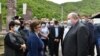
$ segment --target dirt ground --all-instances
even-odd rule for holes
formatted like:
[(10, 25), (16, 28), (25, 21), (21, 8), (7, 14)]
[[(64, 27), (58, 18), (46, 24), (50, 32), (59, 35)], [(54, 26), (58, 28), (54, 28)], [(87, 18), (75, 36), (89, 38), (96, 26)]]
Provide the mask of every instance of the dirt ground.
[(2, 55), (4, 52), (4, 37), (0, 37), (0, 56), (2, 56)]
[(2, 46), (0, 46), (0, 56), (2, 56), (4, 52), (4, 47)]

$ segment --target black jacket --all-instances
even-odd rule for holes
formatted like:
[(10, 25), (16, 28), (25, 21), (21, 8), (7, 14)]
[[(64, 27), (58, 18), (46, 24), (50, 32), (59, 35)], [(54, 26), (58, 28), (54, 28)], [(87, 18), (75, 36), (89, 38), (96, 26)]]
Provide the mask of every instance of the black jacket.
[(55, 27), (53, 26), (49, 28), (49, 33), (50, 31), (49, 35), (49, 39), (52, 40), (57, 39), (61, 39), (62, 36), (61, 31), (62, 33), (61, 27), (58, 27), (58, 37), (55, 37)]
[(68, 33), (65, 37), (64, 41), (63, 42), (63, 56), (87, 56), (88, 54), (88, 37), (89, 33), (87, 27), (83, 24), (79, 22), (77, 22), (77, 24), (71, 27)]
[(19, 48), (21, 48), (21, 44), (25, 44), (25, 43), (21, 36), (20, 35), (20, 34), (10, 32), (6, 34), (8, 35), (5, 36), (4, 42), (4, 46), (5, 50), (4, 51), (4, 56), (23, 56), (23, 51)]

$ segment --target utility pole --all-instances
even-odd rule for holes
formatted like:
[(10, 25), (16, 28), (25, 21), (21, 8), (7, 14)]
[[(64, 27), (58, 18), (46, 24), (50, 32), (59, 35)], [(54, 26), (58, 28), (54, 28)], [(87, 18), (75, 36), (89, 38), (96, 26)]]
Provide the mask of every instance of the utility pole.
[(26, 3), (23, 3), (23, 17), (25, 21), (28, 20), (32, 19), (32, 13), (31, 9), (29, 9)]
[(7, 0), (7, 19), (6, 20), (7, 24), (6, 22), (7, 26), (6, 29), (7, 27), (7, 32), (9, 30), (9, 26), (8, 26), (10, 21), (11, 21), (14, 16), (16, 16), (16, 4), (17, 0)]
[(63, 5), (61, 5), (61, 20), (63, 23), (63, 18), (64, 12)]
[(1, 9), (1, 2), (0, 4), (0, 31), (2, 31), (2, 20)]

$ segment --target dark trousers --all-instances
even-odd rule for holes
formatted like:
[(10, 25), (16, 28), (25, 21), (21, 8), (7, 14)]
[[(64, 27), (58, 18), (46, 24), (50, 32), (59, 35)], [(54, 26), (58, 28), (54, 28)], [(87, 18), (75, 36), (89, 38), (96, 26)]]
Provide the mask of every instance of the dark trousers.
[(42, 39), (43, 43), (44, 41), (44, 54), (45, 56), (45, 52), (48, 50), (46, 48), (48, 44), (48, 39)]
[(50, 56), (55, 56), (53, 55), (58, 56), (60, 55), (58, 55), (59, 47), (59, 42), (50, 41), (49, 44), (49, 50), (50, 54), (49, 52)]
[(89, 55), (94, 56), (94, 46), (91, 46), (89, 50)]
[(96, 43), (92, 42), (91, 43), (89, 46), (89, 53), (88, 51), (89, 54), (88, 55), (94, 56), (94, 52), (95, 54), (94, 50), (95, 44)]
[(54, 47), (54, 44), (52, 43), (54, 43), (52, 39), (51, 38), (48, 42), (49, 51), (49, 55), (52, 56), (53, 56), (53, 55), (54, 49), (53, 51)]
[(97, 52), (97, 56), (100, 56), (100, 38), (97, 37), (95, 40), (96, 48)]
[(96, 42), (96, 44), (97, 56), (100, 56), (100, 48), (98, 44)]
[(54, 55), (57, 56), (58, 56), (59, 48), (59, 42), (54, 42)]

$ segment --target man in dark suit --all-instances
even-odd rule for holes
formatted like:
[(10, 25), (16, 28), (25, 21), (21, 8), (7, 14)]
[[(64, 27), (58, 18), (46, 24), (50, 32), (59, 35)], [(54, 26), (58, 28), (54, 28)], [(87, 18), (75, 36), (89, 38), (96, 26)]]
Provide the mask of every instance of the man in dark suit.
[(73, 13), (71, 13), (68, 15), (68, 19), (70, 19), (72, 24), (71, 28), (70, 29), (66, 35), (63, 41), (63, 56), (88, 56), (88, 37), (89, 33), (87, 27), (83, 24), (80, 22), (79, 23), (79, 18), (77, 13), (71, 12)]
[(83, 23), (88, 27), (89, 35), (88, 39), (89, 38), (88, 40), (89, 42), (88, 41), (89, 46), (88, 44), (89, 48), (89, 53), (88, 51), (89, 54), (87, 55), (94, 56), (94, 50), (95, 44), (94, 31), (94, 27), (93, 22), (89, 21), (93, 19), (89, 19), (85, 14), (82, 18), (82, 23)]
[(50, 55), (53, 56), (53, 55), (58, 56), (59, 44), (61, 37), (61, 32), (60, 34), (61, 30), (61, 29), (59, 25), (58, 26), (58, 21), (55, 21), (54, 24), (55, 25), (49, 28), (50, 32), (49, 37), (49, 45)]
[(95, 43), (97, 52), (97, 55), (95, 56), (100, 56), (100, 23), (95, 23), (94, 26), (94, 30), (95, 34), (94, 32), (95, 39)]

